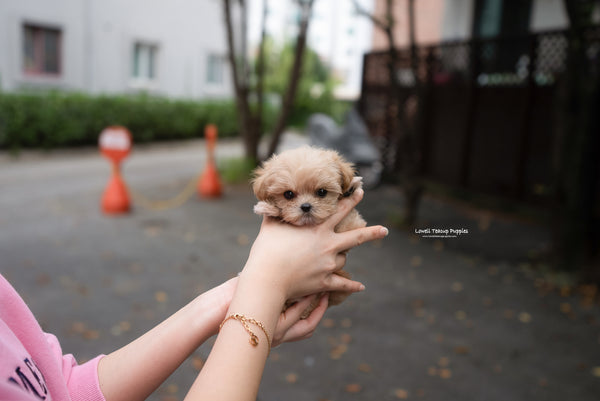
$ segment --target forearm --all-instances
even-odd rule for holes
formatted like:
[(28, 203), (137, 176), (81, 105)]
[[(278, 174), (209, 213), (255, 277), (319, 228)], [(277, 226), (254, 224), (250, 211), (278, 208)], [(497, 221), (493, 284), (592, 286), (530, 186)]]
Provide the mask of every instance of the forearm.
[(136, 340), (120, 349), (108, 355), (101, 360), (98, 369), (99, 380), (102, 391), (108, 401), (133, 400), (144, 400), (174, 372), (188, 356), (192, 353), (205, 341), (217, 332), (219, 324), (222, 320), (229, 300), (224, 301), (215, 296), (206, 293), (201, 295), (156, 327)]
[[(250, 328), (258, 338), (258, 345), (252, 346), (249, 341), (250, 337), (240, 321), (230, 319), (223, 326), (208, 359), (185, 400), (209, 400), (234, 401), (255, 400), (269, 351), (268, 341), (264, 333), (257, 325), (249, 324)], [(241, 277), (234, 297), (226, 316), (236, 313), (261, 321), (271, 340), (285, 300), (283, 293), (276, 291), (270, 283), (246, 277)]]

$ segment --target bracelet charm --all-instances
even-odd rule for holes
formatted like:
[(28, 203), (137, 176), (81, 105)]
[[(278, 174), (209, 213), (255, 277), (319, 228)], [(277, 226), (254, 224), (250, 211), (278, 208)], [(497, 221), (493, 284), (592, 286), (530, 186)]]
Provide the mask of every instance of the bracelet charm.
[(255, 319), (246, 317), (242, 314), (235, 313), (237, 314), (232, 314), (225, 318), (220, 325), (219, 329), (221, 329), (226, 322), (231, 319), (239, 321), (243, 326), (246, 331), (250, 336), (249, 343), (254, 347), (258, 346), (259, 342), (258, 336), (254, 333), (250, 327), (250, 324), (256, 325), (262, 330), (266, 337), (268, 349), (270, 354), (271, 344), (271, 340), (268, 334), (266, 329), (263, 324)]

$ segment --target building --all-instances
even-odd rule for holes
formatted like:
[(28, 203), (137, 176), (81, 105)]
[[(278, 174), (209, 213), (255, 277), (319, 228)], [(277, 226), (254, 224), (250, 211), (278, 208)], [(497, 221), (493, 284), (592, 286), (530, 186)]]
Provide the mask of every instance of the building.
[(144, 92), (172, 97), (193, 99), (229, 97), (233, 92), (226, 59), (227, 49), (221, 2), (216, 0), (173, 0), (168, 2), (152, 0), (0, 0), (0, 90), (7, 91), (50, 89), (81, 91), (96, 94), (123, 94)]
[[(323, 61), (331, 67), (336, 78), (340, 83), (335, 89), (335, 97), (353, 100), (359, 98), (362, 72), (362, 60), (364, 53), (369, 51), (371, 47), (372, 24), (367, 18), (357, 15), (352, 0), (319, 0), (314, 2), (308, 33), (307, 45), (318, 54)], [(267, 1), (268, 13), (266, 24), (266, 33), (281, 43), (287, 40), (295, 40), (297, 32), (297, 25), (299, 9), (295, 0), (251, 0), (250, 5), (249, 36), (250, 48), (255, 47), (259, 44), (263, 1)], [(373, 4), (373, 0), (360, 0), (359, 3), (366, 9), (370, 11)]]
[[(500, 36), (516, 35), (555, 29), (565, 29), (568, 25), (568, 21), (563, 5), (563, 0), (524, 0), (514, 1), (492, 0), (416, 0), (415, 5), (415, 33), (417, 45), (427, 45), (445, 41), (465, 40), (475, 37), (486, 38)], [(394, 5), (394, 16), (396, 23), (394, 36), (398, 47), (408, 46), (408, 0), (395, 0)], [(379, 29), (375, 29), (373, 33), (373, 50), (385, 50), (388, 46), (387, 39), (384, 33)], [(375, 0), (375, 15), (380, 16), (385, 15), (386, 0)]]

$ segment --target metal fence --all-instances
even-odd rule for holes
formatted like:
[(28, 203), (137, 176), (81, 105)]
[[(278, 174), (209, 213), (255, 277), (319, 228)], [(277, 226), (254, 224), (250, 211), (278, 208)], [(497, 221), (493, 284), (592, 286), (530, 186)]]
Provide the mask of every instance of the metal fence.
[[(557, 113), (554, 100), (562, 73), (567, 69), (568, 31), (551, 31), (519, 37), (450, 42), (417, 48), (418, 60), (418, 78), (421, 83), (420, 101), (423, 114), (417, 129), (421, 145), (422, 174), (427, 178), (450, 185), (532, 202), (547, 202), (553, 182), (556, 137), (554, 117)], [(408, 110), (399, 110), (399, 104), (411, 108), (411, 102), (399, 102), (392, 93), (388, 66), (390, 59), (388, 52), (372, 52), (364, 56), (362, 92), (359, 109), (371, 133), (380, 145), (386, 167), (391, 170), (395, 163), (397, 113), (402, 112), (416, 119)], [(416, 80), (410, 67), (410, 53), (408, 49), (400, 49), (394, 70), (400, 82), (400, 100), (416, 98)], [(590, 68), (598, 70), (600, 65), (600, 27), (586, 29), (584, 36), (586, 55)]]

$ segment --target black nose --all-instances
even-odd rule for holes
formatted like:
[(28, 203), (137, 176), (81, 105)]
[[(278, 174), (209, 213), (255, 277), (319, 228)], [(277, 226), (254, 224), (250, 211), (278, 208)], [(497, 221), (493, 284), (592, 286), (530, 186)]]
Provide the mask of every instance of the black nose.
[(300, 207), (303, 212), (309, 212), (311, 210), (312, 206), (312, 205), (308, 203), (305, 203), (300, 206)]

